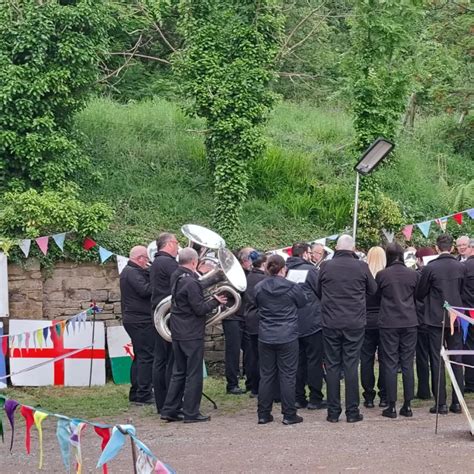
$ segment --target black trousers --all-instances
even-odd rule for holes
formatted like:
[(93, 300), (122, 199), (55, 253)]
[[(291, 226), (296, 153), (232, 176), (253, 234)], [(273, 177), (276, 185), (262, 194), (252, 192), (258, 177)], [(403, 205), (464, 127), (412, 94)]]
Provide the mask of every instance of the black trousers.
[(416, 370), (418, 382), (416, 396), (417, 398), (428, 399), (431, 397), (430, 382), (429, 380), (430, 376), (430, 364), (432, 357), (430, 350), (429, 337), (428, 330), (424, 327), (419, 326), (417, 333), (416, 358)]
[(378, 392), (380, 399), (386, 399), (385, 376), (383, 366), (383, 355), (380, 349), (380, 336), (378, 328), (365, 329), (363, 344), (362, 344), (360, 360), (361, 361), (360, 368), (361, 383), (363, 388), (363, 396), (366, 401), (373, 401), (376, 395), (375, 386), (375, 372), (374, 374), (375, 356), (378, 351), (379, 373), (377, 382)]
[[(465, 389), (470, 391), (474, 391), (474, 369), (467, 367), (465, 369)], [(474, 325), (469, 325), (467, 338), (463, 348), (466, 350), (474, 350)], [(463, 356), (463, 362), (470, 365), (474, 366), (474, 356), (471, 355), (467, 356)]]
[[(440, 356), (442, 332), (442, 327), (428, 326), (429, 341), (430, 347), (430, 351), (433, 357), (431, 368), (432, 391), (436, 401), (439, 405), (445, 405), (447, 400), (445, 366)], [(450, 350), (459, 350), (463, 348), (462, 333), (459, 328), (455, 328), (454, 334), (451, 337), (450, 329), (445, 329), (443, 337), (443, 344)], [(462, 366), (456, 365), (452, 365), (453, 372), (462, 391), (464, 390), (464, 379)], [(439, 366), (441, 363), (441, 372), (439, 400), (436, 400), (438, 381)], [(452, 392), (452, 404), (459, 402), (454, 390)], [(452, 361), (462, 362), (462, 356), (451, 356)]]
[(182, 406), (183, 412), (185, 419), (192, 419), (199, 415), (203, 384), (203, 366), (204, 344), (203, 338), (198, 340), (180, 341), (173, 340), (172, 345), (174, 356), (174, 360), (173, 371), (169, 388), (164, 405), (161, 411), (162, 415), (175, 416)]
[(224, 319), (222, 324), (224, 333), (225, 343), (225, 374), (227, 382), (227, 391), (239, 386), (240, 366), (240, 351), (242, 347), (243, 329), (243, 322), (239, 320), (228, 320)]
[(246, 380), (246, 389), (254, 394), (258, 394), (260, 375), (258, 341), (258, 334), (248, 334), (245, 330), (243, 336), (244, 354), (244, 361)]
[(155, 329), (155, 343), (153, 369), (153, 383), (156, 407), (159, 412), (164, 404), (170, 383), (172, 372), (174, 359), (172, 347), (172, 344), (161, 337)]
[(260, 381), (258, 397), (258, 417), (268, 417), (271, 414), (273, 401), (275, 396), (275, 387), (278, 379), (279, 383), (281, 404), (281, 410), (284, 417), (289, 418), (296, 416), (295, 399), (295, 395), (296, 375), (298, 363), (298, 340), (283, 344), (268, 344), (263, 342), (259, 342), (260, 367)]
[(323, 343), (322, 330), (311, 335), (299, 338), (299, 354), (296, 384), (296, 401), (303, 404), (307, 403), (305, 386), (308, 385), (309, 389), (309, 402), (316, 403), (323, 401), (322, 387), (323, 383)]
[(154, 334), (156, 331), (152, 323), (124, 323), (124, 328), (130, 337), (132, 342), (134, 353), (134, 358), (131, 369), (131, 387), (129, 395), (129, 401), (142, 402), (149, 400), (152, 396), (152, 375), (154, 352)]
[(345, 388), (345, 412), (348, 417), (359, 414), (359, 391), (358, 368), (365, 330), (363, 329), (335, 329), (323, 328), (324, 347), (326, 366), (327, 397), (328, 403), (328, 416), (336, 418), (341, 414), (340, 383), (340, 379), (341, 371), (344, 370)]
[(410, 402), (414, 397), (414, 365), (413, 365), (416, 348), (417, 334), (417, 327), (412, 327), (408, 328), (380, 328), (380, 339), (383, 356), (383, 366), (385, 374), (385, 380), (387, 392), (387, 399), (389, 403), (395, 403), (397, 400), (397, 390), (398, 368), (401, 367), (403, 384), (404, 402)]

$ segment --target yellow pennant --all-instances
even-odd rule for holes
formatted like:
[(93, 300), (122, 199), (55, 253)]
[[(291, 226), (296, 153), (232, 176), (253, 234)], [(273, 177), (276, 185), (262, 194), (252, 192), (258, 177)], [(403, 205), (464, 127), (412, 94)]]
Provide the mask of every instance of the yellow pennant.
[(39, 465), (39, 469), (42, 469), (43, 459), (42, 435), (42, 428), (41, 424), (45, 418), (49, 415), (45, 413), (40, 411), (35, 411), (34, 416), (34, 422), (36, 427), (38, 431), (39, 442), (40, 456)]

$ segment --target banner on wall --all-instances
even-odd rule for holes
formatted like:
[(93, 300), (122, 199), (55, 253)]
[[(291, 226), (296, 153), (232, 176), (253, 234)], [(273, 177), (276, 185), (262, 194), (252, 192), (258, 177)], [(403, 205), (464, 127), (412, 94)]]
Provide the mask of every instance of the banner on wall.
[(8, 280), (7, 259), (6, 255), (2, 252), (0, 252), (0, 317), (8, 317), (9, 313), (8, 288)]
[[(103, 322), (95, 322), (94, 348), (91, 347), (92, 335), (92, 322), (80, 322), (68, 324), (64, 331), (51, 330), (51, 321), (25, 320), (10, 320), (10, 334), (18, 334), (35, 331), (29, 341), (20, 341), (16, 338), (10, 342), (10, 373), (15, 374), (11, 376), (12, 384), (16, 386), (42, 386), (46, 385), (69, 386), (87, 386), (89, 382), (90, 368), (92, 359), (92, 385), (105, 385), (105, 334)], [(27, 372), (25, 369), (42, 364), (47, 363)], [(68, 358), (66, 354), (76, 352)], [(85, 349), (78, 352), (81, 347)]]
[(107, 328), (107, 342), (108, 352), (111, 364), (112, 374), (114, 383), (119, 384), (130, 384), (130, 371), (132, 362), (134, 355), (131, 340), (123, 326), (111, 326)]

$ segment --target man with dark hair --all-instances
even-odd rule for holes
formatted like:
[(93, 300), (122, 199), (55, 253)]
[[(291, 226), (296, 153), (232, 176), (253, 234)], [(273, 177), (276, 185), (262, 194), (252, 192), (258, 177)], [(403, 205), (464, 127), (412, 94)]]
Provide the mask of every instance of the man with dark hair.
[[(165, 232), (160, 234), (156, 240), (157, 246), (157, 252), (153, 261), (150, 272), (150, 277), (152, 293), (152, 315), (157, 305), (165, 298), (171, 294), (171, 285), (170, 280), (172, 275), (178, 266), (176, 259), (178, 251), (178, 241), (175, 235), (171, 233)], [(173, 363), (173, 353), (171, 343), (165, 341), (154, 329), (155, 343), (153, 370), (153, 380), (155, 400), (158, 412), (160, 412), (165, 400), (170, 381)]]
[[(318, 277), (318, 269), (310, 263), (310, 245), (304, 242), (292, 244), (292, 256), (287, 259), (286, 264), (288, 270), (287, 279), (299, 284), (305, 293), (308, 303), (304, 306), (298, 309), (299, 355), (296, 383), (296, 408), (321, 409), (328, 405), (323, 400), (322, 388), (323, 380), (323, 348), (320, 301), (316, 294), (316, 289)], [(306, 397), (306, 384), (309, 388), (309, 403)]]
[[(466, 269), (466, 275), (462, 298), (464, 307), (470, 308), (474, 308), (474, 239), (470, 239), (470, 255), (466, 260), (464, 264)], [(465, 367), (465, 392), (474, 393), (474, 368)], [(468, 330), (468, 334), (464, 348), (466, 350), (474, 350), (474, 325), (470, 324)], [(474, 356), (464, 356), (464, 363), (474, 366)], [(474, 311), (471, 311), (471, 317), (474, 317)]]
[[(430, 348), (432, 356), (431, 373), (433, 395), (435, 396), (435, 405), (430, 409), (431, 413), (447, 414), (448, 413), (444, 362), (441, 359), (440, 352), (442, 344), (446, 344), (449, 350), (459, 350), (463, 349), (462, 333), (457, 322), (454, 334), (450, 334), (450, 326), (448, 317), (445, 313), (444, 306), (445, 301), (454, 306), (462, 306), (462, 294), (466, 270), (464, 265), (457, 260), (451, 253), (453, 249), (453, 238), (447, 234), (441, 234), (436, 240), (436, 249), (439, 255), (436, 259), (431, 261), (423, 268), (416, 295), (417, 299), (421, 300), (425, 299), (424, 322), (427, 326)], [(462, 391), (463, 389), (463, 371), (461, 366), (453, 364), (453, 372)], [(451, 404), (448, 411), (455, 413), (461, 413), (461, 406), (453, 389)], [(441, 373), (439, 399), (437, 399), (438, 376), (439, 372)], [(461, 357), (453, 356), (454, 361), (461, 362)], [(443, 335), (443, 319), (445, 319), (445, 330)]]
[[(240, 352), (244, 347), (243, 335), (245, 322), (244, 311), (244, 306), (242, 303), (240, 308), (232, 315), (224, 319), (222, 323), (224, 333), (225, 345), (225, 362), (226, 390), (228, 394), (237, 395), (245, 394), (245, 391), (239, 387), (240, 365)], [(234, 252), (246, 275), (252, 269), (252, 262), (250, 258), (250, 253), (255, 249), (247, 247)]]
[(337, 422), (341, 413), (340, 386), (340, 373), (344, 369), (346, 416), (347, 422), (352, 423), (360, 421), (364, 418), (359, 410), (359, 389), (358, 368), (361, 349), (364, 337), (366, 321), (366, 295), (376, 294), (377, 286), (367, 264), (359, 259), (355, 253), (355, 241), (350, 235), (341, 235), (337, 242), (336, 251), (332, 260), (326, 261), (321, 265), (317, 287), (317, 293), (321, 301), (321, 307), (326, 371), (328, 410), (327, 422)]
[[(179, 421), (183, 419), (185, 423), (209, 421), (211, 417), (200, 414), (200, 403), (202, 395), (203, 377), (204, 335), (205, 337), (206, 315), (221, 304), (226, 304), (226, 297), (222, 295), (214, 295), (213, 299), (206, 301), (203, 292), (196, 270), (198, 265), (198, 253), (193, 249), (188, 247), (181, 250), (179, 254), (179, 268), (172, 274), (171, 285), (172, 299), (170, 325), (174, 358), (173, 372), (170, 385), (161, 414), (161, 419), (169, 421)], [(179, 413), (182, 403), (183, 413)]]
[(124, 328), (130, 337), (134, 348), (134, 358), (131, 369), (131, 387), (129, 395), (129, 402), (141, 404), (152, 404), (152, 376), (154, 341), (154, 329), (150, 314), (151, 310), (150, 300), (151, 296), (150, 279), (148, 269), (148, 259), (146, 246), (136, 246), (131, 249), (128, 262), (120, 275), (120, 283), (122, 314)]

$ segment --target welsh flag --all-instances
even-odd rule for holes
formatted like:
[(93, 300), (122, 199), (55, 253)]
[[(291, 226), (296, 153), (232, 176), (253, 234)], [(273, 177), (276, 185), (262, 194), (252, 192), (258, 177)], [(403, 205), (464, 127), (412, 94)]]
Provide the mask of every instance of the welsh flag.
[(134, 357), (133, 348), (130, 338), (125, 330), (123, 326), (111, 326), (107, 328), (107, 339), (108, 351), (111, 364), (113, 381), (117, 384), (130, 384), (130, 370), (133, 358)]

